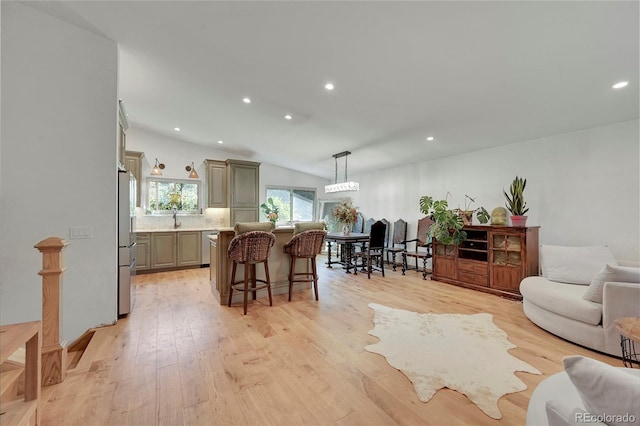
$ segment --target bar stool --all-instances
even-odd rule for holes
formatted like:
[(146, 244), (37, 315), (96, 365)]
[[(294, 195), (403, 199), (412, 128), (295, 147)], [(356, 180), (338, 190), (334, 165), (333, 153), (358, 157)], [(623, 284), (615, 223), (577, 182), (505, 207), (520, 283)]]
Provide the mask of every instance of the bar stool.
[[(289, 273), (289, 301), (291, 301), (293, 285), (294, 282), (313, 282), (315, 294), (315, 299), (318, 300), (318, 278), (316, 264), (316, 256), (321, 252), (325, 237), (328, 233), (323, 230), (308, 230), (295, 235), (291, 239), (283, 248), (284, 253), (290, 254), (291, 259)], [(295, 272), (296, 259), (305, 259), (311, 263), (311, 272)]]
[[(272, 297), (270, 283), (268, 264), (268, 260), (271, 248), (275, 242), (275, 237), (273, 233), (262, 231), (250, 231), (238, 235), (231, 240), (228, 250), (227, 257), (233, 262), (229, 293), (228, 306), (231, 307), (233, 292), (234, 290), (243, 291), (244, 295), (244, 314), (247, 315), (248, 292), (252, 292), (253, 300), (255, 300), (257, 290), (266, 288), (269, 296), (269, 305), (272, 306)], [(256, 264), (263, 263), (265, 271), (265, 279), (256, 279)], [(238, 264), (244, 265), (244, 279), (236, 282), (236, 270)], [(258, 282), (263, 284), (257, 286)], [(248, 285), (251, 280), (251, 287)]]

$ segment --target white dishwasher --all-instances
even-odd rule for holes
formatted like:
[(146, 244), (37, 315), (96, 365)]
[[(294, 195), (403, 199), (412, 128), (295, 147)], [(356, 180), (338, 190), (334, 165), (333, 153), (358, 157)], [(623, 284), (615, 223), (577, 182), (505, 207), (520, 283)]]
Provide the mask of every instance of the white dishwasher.
[(219, 234), (217, 230), (205, 230), (201, 232), (201, 266), (204, 267), (209, 266), (210, 260), (210, 242), (209, 235), (215, 235)]

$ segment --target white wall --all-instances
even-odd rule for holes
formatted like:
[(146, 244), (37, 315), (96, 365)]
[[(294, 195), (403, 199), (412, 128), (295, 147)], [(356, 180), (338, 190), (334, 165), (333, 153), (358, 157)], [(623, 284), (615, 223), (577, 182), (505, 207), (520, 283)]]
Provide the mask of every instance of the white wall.
[(115, 322), (117, 313), (116, 203), (117, 45), (110, 41), (15, 2), (1, 2), (2, 75), (0, 194), (0, 323), (4, 324), (41, 319), (41, 277), (37, 274), (42, 267), (40, 254), (33, 246), (44, 238), (57, 236), (68, 239), (70, 226), (91, 226), (94, 238), (73, 240), (63, 253), (67, 269), (63, 276), (63, 297), (64, 311), (62, 337), (72, 341), (89, 328)]
[[(181, 179), (187, 179), (188, 172), (184, 168), (193, 161), (202, 182), (206, 179), (204, 159), (220, 160), (233, 159), (252, 161), (256, 159), (234, 155), (215, 146), (209, 147), (184, 141), (165, 135), (159, 134), (133, 124), (127, 133), (127, 150), (144, 152), (146, 156), (143, 160), (141, 190), (143, 204), (147, 200), (146, 179), (149, 175), (156, 158), (166, 166), (163, 172), (163, 177)], [(329, 180), (266, 163), (261, 163), (260, 170), (260, 203), (265, 202), (266, 186), (290, 186), (312, 188), (317, 188), (318, 197), (324, 196), (324, 185), (330, 183)]]
[(361, 192), (353, 193), (354, 205), (358, 206), (365, 216), (377, 218), (385, 217), (392, 222), (401, 217), (409, 223), (408, 235), (415, 235), (417, 221), (421, 216), (418, 203), (421, 195), (429, 195), (441, 199), (450, 191), (449, 203), (451, 207), (464, 206), (464, 194), (477, 199), (473, 207), (483, 206), (490, 212), (495, 207), (504, 205), (503, 187), (507, 191), (516, 174), (527, 179), (525, 199), (529, 208), (527, 225), (541, 225), (540, 235), (541, 243), (563, 245), (585, 245), (608, 244), (618, 260), (637, 264), (640, 260), (640, 164), (638, 119), (617, 124), (499, 147), (467, 154), (354, 176), (360, 183)]

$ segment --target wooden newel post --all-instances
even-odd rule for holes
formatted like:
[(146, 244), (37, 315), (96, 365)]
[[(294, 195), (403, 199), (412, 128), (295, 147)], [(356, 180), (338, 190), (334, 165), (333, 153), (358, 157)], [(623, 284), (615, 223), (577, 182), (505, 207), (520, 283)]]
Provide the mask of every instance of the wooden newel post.
[(69, 243), (58, 237), (51, 237), (41, 241), (34, 246), (43, 254), (42, 270), (37, 274), (42, 275), (42, 386), (48, 386), (62, 382), (66, 374), (67, 360), (66, 362), (67, 353), (66, 342), (60, 342), (62, 322), (61, 316), (62, 290), (61, 276), (65, 269), (62, 260), (62, 251)]

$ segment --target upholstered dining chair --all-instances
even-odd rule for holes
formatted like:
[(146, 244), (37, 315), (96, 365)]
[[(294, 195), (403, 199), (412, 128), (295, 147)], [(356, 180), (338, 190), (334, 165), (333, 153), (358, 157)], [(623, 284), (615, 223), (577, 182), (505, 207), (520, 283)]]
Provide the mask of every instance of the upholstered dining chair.
[[(393, 231), (392, 238), (389, 244), (385, 250), (387, 263), (391, 263), (394, 272), (396, 269), (396, 257), (398, 253), (402, 253), (406, 248), (407, 230), (407, 222), (402, 219), (399, 219), (393, 223)], [(392, 261), (389, 260), (389, 256), (391, 253)]]
[[(243, 303), (245, 316), (247, 313), (248, 293), (252, 292), (253, 299), (256, 300), (256, 291), (266, 288), (269, 299), (269, 305), (272, 306), (272, 298), (269, 275), (268, 260), (271, 248), (275, 242), (275, 236), (272, 232), (258, 231), (249, 231), (238, 235), (231, 240), (227, 254), (228, 258), (233, 261), (229, 292), (228, 304), (229, 308), (232, 304), (233, 290), (242, 291), (244, 295)], [(256, 264), (263, 263), (265, 272), (265, 279), (256, 279)], [(236, 272), (238, 263), (244, 265), (244, 279), (236, 282)]]
[[(369, 280), (373, 269), (379, 269), (381, 272), (383, 277), (385, 276), (384, 269), (384, 263), (383, 259), (384, 251), (384, 243), (387, 225), (381, 221), (376, 221), (371, 227), (369, 235), (369, 239), (361, 251), (354, 254), (356, 261), (354, 271), (354, 275), (357, 275), (357, 257), (362, 259), (361, 265), (366, 269)], [(376, 265), (374, 267), (374, 260)]]
[(391, 228), (391, 223), (385, 218), (381, 219), (381, 221), (385, 224), (386, 228), (385, 235), (384, 246), (386, 249), (389, 245)]
[(363, 232), (364, 218), (362, 214), (363, 213), (357, 212), (357, 218), (355, 223), (353, 224), (352, 228), (352, 232), (358, 233), (362, 233)]
[(371, 225), (376, 222), (376, 220), (372, 218), (369, 218), (365, 221), (364, 226), (363, 233), (369, 233), (371, 228)]
[[(310, 282), (314, 285), (315, 299), (318, 300), (318, 278), (316, 262), (316, 256), (321, 252), (327, 232), (323, 230), (315, 229), (311, 229), (293, 235), (290, 241), (283, 246), (283, 252), (290, 254), (289, 283), (289, 296), (288, 300), (291, 301), (294, 282)], [(303, 258), (311, 267), (311, 271), (307, 268), (305, 272), (296, 272), (296, 261)]]
[[(415, 268), (411, 268), (419, 272), (418, 260), (422, 259), (422, 271), (423, 279), (426, 280), (426, 276), (429, 272), (426, 267), (427, 260), (432, 257), (431, 251), (432, 245), (431, 239), (428, 235), (428, 231), (430, 227), (434, 222), (429, 216), (426, 216), (419, 220), (417, 234), (416, 238), (411, 240), (406, 240), (407, 246), (402, 253), (403, 259), (402, 274), (405, 275), (405, 271), (409, 269), (408, 264), (408, 258), (415, 258)], [(409, 243), (414, 243), (414, 247), (410, 250)]]

